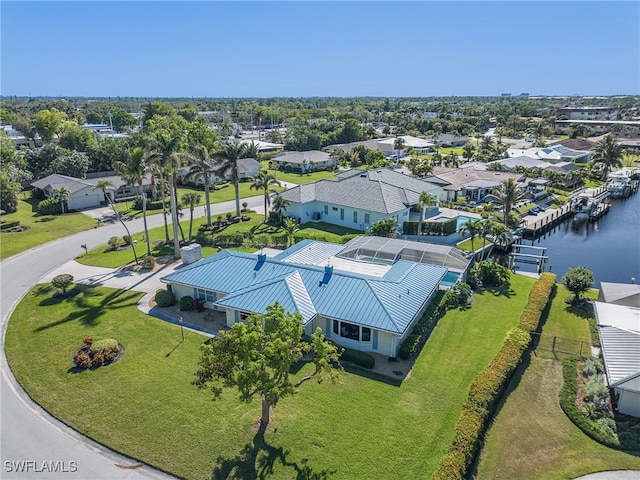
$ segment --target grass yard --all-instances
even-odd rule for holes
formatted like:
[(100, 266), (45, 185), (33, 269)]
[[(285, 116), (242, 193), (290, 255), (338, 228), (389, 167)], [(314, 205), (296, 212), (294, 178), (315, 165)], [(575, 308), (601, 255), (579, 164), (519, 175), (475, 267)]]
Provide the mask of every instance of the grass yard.
[(42, 216), (36, 213), (39, 201), (29, 197), (28, 193), (24, 192), (20, 197), (17, 212), (2, 215), (2, 219), (7, 222), (19, 220), (21, 226), (29, 226), (28, 230), (22, 232), (6, 233), (0, 233), (0, 259), (4, 259), (56, 239), (96, 227), (96, 221), (88, 216), (81, 213), (70, 213), (62, 215)]
[[(232, 184), (228, 184), (219, 190), (215, 190), (211, 189), (210, 194), (210, 200), (211, 204), (219, 203), (227, 201), (235, 200), (235, 190)], [(249, 188), (253, 185), (249, 182), (242, 182), (239, 184), (240, 204), (248, 197), (263, 195), (263, 191)], [(118, 211), (132, 218), (142, 218), (142, 210), (132, 209), (132, 202), (123, 202), (115, 204)], [(191, 193), (195, 192), (201, 196), (200, 202), (196, 206), (205, 206), (205, 191), (195, 188), (180, 186), (178, 189), (178, 200), (180, 201), (185, 193)], [(183, 206), (181, 211), (188, 215), (189, 206)], [(272, 188), (279, 192), (285, 189), (276, 185)], [(147, 211), (147, 214), (161, 213), (161, 210)], [(169, 207), (167, 202), (167, 209)]]
[[(82, 264), (110, 268), (116, 268), (134, 261), (133, 249), (129, 248), (115, 251), (114, 252), (107, 243), (101, 246), (77, 257), (77, 261)], [(300, 231), (298, 235), (311, 238), (321, 238), (325, 241), (339, 243), (342, 235), (358, 233), (362, 232), (322, 222), (301, 224)], [(229, 225), (220, 233), (226, 235), (232, 235), (236, 233), (243, 233), (252, 231), (254, 235), (267, 234), (272, 235), (282, 233), (282, 228), (263, 223), (264, 215), (251, 212), (249, 221)], [(173, 245), (157, 245), (157, 243), (165, 241), (165, 235), (164, 226), (149, 230), (149, 235), (152, 245), (152, 256), (173, 255)], [(136, 252), (139, 259), (146, 255), (146, 243), (143, 239), (144, 232), (131, 235), (136, 242)], [(203, 218), (193, 220), (193, 237), (197, 232), (198, 227), (207, 221)], [(203, 257), (209, 256), (218, 250), (214, 247), (202, 246)], [(189, 234), (189, 219), (180, 222), (186, 239)], [(253, 251), (257, 249), (250, 246), (246, 248), (237, 248), (244, 251)], [(172, 239), (171, 226), (169, 223), (169, 235)], [(122, 235), (127, 234), (122, 228)]]
[[(562, 385), (562, 366), (553, 353), (539, 347), (524, 363), (519, 369), (507, 392), (508, 396), (486, 437), (477, 472), (477, 479), (508, 479), (521, 478), (546, 480), (574, 478), (591, 472), (620, 469), (640, 469), (640, 451), (633, 455), (614, 450), (601, 445), (589, 438), (569, 420), (559, 406), (558, 395)], [(570, 294), (563, 285), (559, 285), (543, 329), (543, 333), (589, 342), (589, 330), (586, 311), (572, 308), (563, 301)], [(588, 293), (592, 299), (598, 294), (595, 290)]]
[(312, 183), (319, 180), (324, 179), (336, 180), (335, 172), (329, 171), (317, 171), (303, 174), (292, 172), (286, 172), (282, 170), (273, 170), (269, 168), (269, 161), (261, 161), (262, 165), (269, 173), (274, 175), (278, 181), (282, 181), (297, 184), (305, 184)]
[[(345, 372), (338, 383), (304, 383), (299, 395), (284, 399), (273, 412), (271, 424), (263, 440), (256, 436), (255, 427), (260, 414), (260, 403), (242, 404), (233, 391), (224, 392), (222, 399), (212, 403), (210, 394), (189, 384), (197, 367), (202, 336), (187, 331), (181, 344), (179, 328), (142, 314), (135, 306), (141, 294), (104, 288), (77, 287), (82, 293), (67, 300), (52, 300), (53, 289), (48, 285), (37, 286), (23, 298), (9, 324), (6, 336), (6, 353), (13, 372), (31, 397), (69, 425), (110, 447), (185, 478), (279, 478), (385, 479), (430, 478), (451, 440), (454, 426), (472, 381), (500, 349), (506, 332), (516, 324), (534, 280), (513, 276), (511, 289), (476, 294), (473, 306), (467, 311), (450, 311), (440, 321), (417, 360), (410, 377), (400, 387)], [(123, 358), (111, 366), (75, 373), (71, 368), (72, 356), (86, 334), (96, 339), (115, 338), (126, 348)], [(310, 367), (306, 365), (295, 375), (304, 375)]]
[(444, 156), (448, 155), (452, 153), (458, 156), (463, 156), (465, 150), (461, 147), (441, 147), (443, 148), (438, 148), (439, 153)]

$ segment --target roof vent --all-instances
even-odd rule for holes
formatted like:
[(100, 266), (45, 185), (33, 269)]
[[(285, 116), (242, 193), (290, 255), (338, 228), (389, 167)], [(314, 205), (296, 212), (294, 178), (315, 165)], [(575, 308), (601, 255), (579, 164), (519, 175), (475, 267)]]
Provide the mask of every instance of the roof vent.
[(360, 174), (361, 179), (362, 178), (366, 178), (367, 176), (366, 172), (365, 174)]

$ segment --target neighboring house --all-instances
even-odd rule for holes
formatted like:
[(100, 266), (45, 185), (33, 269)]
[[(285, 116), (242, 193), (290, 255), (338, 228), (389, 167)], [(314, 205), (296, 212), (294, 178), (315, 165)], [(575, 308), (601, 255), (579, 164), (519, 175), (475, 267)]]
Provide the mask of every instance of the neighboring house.
[(323, 151), (313, 150), (299, 152), (295, 151), (287, 152), (283, 152), (271, 158), (270, 162), (277, 165), (281, 170), (290, 165), (293, 171), (304, 173), (312, 171), (328, 169), (336, 167), (336, 159)]
[(582, 124), (593, 128), (596, 135), (604, 134), (615, 128), (626, 127), (632, 129), (636, 129), (640, 128), (640, 121), (634, 120), (556, 120), (555, 125), (555, 129), (556, 133), (564, 133), (566, 129), (573, 126)]
[(459, 197), (464, 197), (470, 202), (474, 202), (478, 203), (484, 201), (486, 195), (506, 181), (510, 178), (514, 180), (518, 185), (523, 193), (526, 191), (530, 180), (526, 178), (523, 174), (505, 172), (489, 171), (485, 169), (475, 168), (457, 168), (453, 169), (447, 168), (435, 167), (433, 176), (423, 179), (427, 182), (432, 183), (441, 187), (442, 191), (441, 196), (438, 198), (442, 201), (456, 202)]
[[(113, 187), (107, 188), (107, 193), (113, 202), (120, 198), (129, 197), (136, 195), (137, 187), (131, 185), (124, 181), (114, 172), (101, 172), (88, 175), (92, 178), (81, 179), (58, 174), (54, 174), (30, 183), (33, 187), (41, 189), (47, 198), (54, 198), (57, 191), (64, 187), (70, 192), (66, 207), (70, 210), (78, 210), (97, 207), (107, 200), (106, 199), (101, 189), (93, 188), (99, 181), (106, 180), (113, 184)], [(151, 183), (150, 176), (148, 176), (143, 183), (143, 187), (148, 187)]]
[(549, 146), (554, 147), (560, 145), (574, 150), (585, 151), (594, 151), (598, 143), (587, 140), (575, 138), (569, 138), (550, 143)]
[(602, 283), (598, 301), (594, 302), (594, 307), (602, 349), (607, 383), (612, 392), (616, 408), (620, 413), (640, 417), (640, 287), (637, 285)]
[(539, 160), (525, 155), (507, 158), (486, 163), (487, 167), (496, 166), (510, 172), (520, 168), (527, 170), (534, 169), (546, 169), (551, 164), (547, 161)]
[[(392, 246), (387, 255), (391, 260), (376, 260), (376, 251), (369, 250), (369, 257), (364, 249), (355, 247), (361, 254), (358, 260), (354, 258), (351, 246), (305, 240), (272, 258), (264, 254), (252, 254), (226, 250), (183, 268), (161, 279), (174, 293), (178, 299), (184, 296), (205, 299), (205, 307), (225, 312), (227, 327), (244, 320), (253, 312), (265, 313), (267, 306), (277, 301), (288, 311), (301, 313), (305, 334), (310, 335), (319, 327), (327, 338), (344, 347), (395, 357), (401, 344), (430, 303), (448, 271), (448, 266), (419, 263), (402, 259), (403, 251), (428, 250), (429, 244), (402, 241)], [(446, 247), (452, 252), (452, 260), (464, 273), (469, 263), (455, 247)], [(365, 237), (381, 241), (380, 248), (387, 249), (389, 239), (377, 237)]]
[(434, 140), (432, 137), (432, 142), (436, 143), (438, 146), (445, 147), (461, 147), (468, 143), (470, 139), (469, 137), (453, 135), (454, 134), (440, 134)]
[(14, 144), (17, 150), (23, 147), (34, 149), (37, 148), (42, 147), (43, 144), (41, 138), (37, 135), (35, 139), (29, 139), (21, 133), (14, 129), (12, 125), (2, 125), (1, 127), (3, 134), (7, 136)]
[(551, 147), (535, 147), (523, 150), (524, 149), (515, 149), (511, 148), (507, 150), (507, 154), (511, 157), (517, 158), (523, 156), (542, 161), (548, 161), (553, 163), (563, 161), (570, 161), (576, 163), (588, 163), (594, 151), (575, 150), (562, 145), (556, 145)]
[(359, 170), (353, 169), (337, 174), (338, 181), (322, 180), (310, 184), (300, 185), (282, 192), (281, 196), (290, 203), (285, 212), (287, 216), (299, 218), (302, 223), (312, 220), (325, 222), (353, 229), (364, 231), (380, 220), (393, 217), (401, 230), (404, 221), (409, 220), (409, 211), (418, 204), (419, 197), (422, 192), (431, 192), (436, 198), (440, 196), (440, 187), (389, 169)]
[(398, 137), (404, 141), (404, 149), (396, 150), (395, 145), (397, 137), (389, 137), (353, 142), (345, 144), (337, 144), (326, 146), (323, 150), (330, 153), (339, 148), (348, 153), (358, 146), (363, 146), (371, 150), (379, 150), (388, 157), (396, 158), (400, 158), (404, 157), (407, 149), (411, 147), (415, 153), (427, 153), (433, 150), (434, 144), (432, 141), (412, 136), (406, 135)]
[[(238, 174), (240, 181), (247, 181), (257, 176), (262, 167), (261, 163), (252, 158), (244, 158), (238, 160)], [(183, 167), (178, 172), (178, 182), (185, 184), (192, 182), (197, 185), (204, 185), (204, 177), (201, 171), (190, 174), (190, 167)], [(225, 180), (230, 181), (232, 178), (232, 174), (228, 171), (224, 178), (220, 177), (213, 173), (210, 174), (210, 181), (212, 184)]]

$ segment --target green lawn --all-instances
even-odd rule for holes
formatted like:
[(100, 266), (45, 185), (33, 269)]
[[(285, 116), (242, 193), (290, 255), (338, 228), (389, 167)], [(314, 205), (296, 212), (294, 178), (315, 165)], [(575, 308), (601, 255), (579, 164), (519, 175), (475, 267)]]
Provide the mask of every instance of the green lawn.
[[(227, 201), (235, 200), (235, 191), (232, 184), (228, 184), (219, 190), (211, 190), (210, 195), (210, 200), (211, 204), (219, 203)], [(239, 186), (240, 202), (241, 206), (245, 198), (255, 196), (259, 196), (263, 195), (263, 191), (249, 188), (253, 185), (249, 182), (241, 182)], [(131, 202), (116, 203), (117, 210), (126, 215), (134, 218), (138, 218), (142, 216), (141, 210), (133, 209)], [(195, 192), (201, 196), (200, 201), (197, 205), (201, 206), (205, 205), (205, 191), (195, 188), (180, 186), (178, 189), (178, 200), (180, 201), (185, 193), (190, 193)], [(189, 215), (189, 206), (183, 206), (182, 211), (185, 215)], [(272, 188), (277, 191), (281, 191), (284, 189), (276, 185)], [(155, 210), (153, 211), (148, 211), (148, 214), (161, 213), (161, 210)]]
[(445, 156), (451, 153), (452, 153), (458, 156), (462, 156), (464, 153), (464, 149), (461, 147), (441, 147), (443, 148), (438, 148), (438, 150), (441, 154), (441, 155)]
[(263, 161), (262, 164), (264, 168), (268, 170), (269, 173), (275, 175), (277, 180), (298, 184), (305, 184), (312, 183), (319, 180), (324, 179), (336, 180), (335, 172), (329, 171), (319, 171), (302, 174), (293, 172), (287, 172), (280, 170), (274, 171), (276, 170), (269, 169), (268, 161)]
[[(269, 478), (396, 479), (430, 478), (453, 436), (453, 429), (471, 382), (500, 349), (506, 332), (516, 324), (534, 280), (514, 276), (511, 290), (479, 293), (468, 311), (451, 311), (443, 317), (416, 362), (410, 376), (400, 387), (345, 372), (338, 383), (305, 383), (298, 395), (283, 400), (274, 411), (264, 442), (255, 436), (256, 421), (260, 415), (260, 403), (246, 404), (239, 402), (234, 392), (225, 392), (221, 401), (210, 402), (211, 395), (191, 385), (203, 337), (186, 331), (184, 344), (178, 328), (140, 313), (135, 306), (141, 294), (101, 288), (78, 287), (81, 293), (67, 300), (53, 300), (50, 285), (35, 286), (17, 307), (6, 334), (6, 353), (12, 370), (29, 395), (50, 412), (83, 433), (113, 448), (184, 478), (258, 478), (267, 471)], [(108, 367), (76, 373), (70, 367), (74, 350), (81, 346), (83, 336), (92, 335), (94, 339), (115, 338), (126, 348), (122, 360)], [(295, 375), (303, 375), (310, 370), (307, 364)]]
[[(131, 248), (113, 251), (107, 243), (101, 246), (77, 257), (77, 262), (87, 265), (110, 268), (116, 268), (134, 261), (134, 254)], [(311, 238), (322, 238), (326, 241), (339, 243), (342, 235), (357, 233), (361, 232), (321, 222), (300, 225), (300, 235)], [(282, 228), (262, 223), (265, 215), (254, 213), (246, 215), (251, 219), (249, 221), (232, 224), (219, 233), (227, 235), (252, 231), (254, 235), (267, 234), (271, 235), (282, 233)], [(152, 255), (156, 257), (163, 255), (173, 255), (173, 245), (157, 245), (165, 240), (165, 233), (164, 226), (149, 230), (149, 235), (152, 245)], [(139, 259), (146, 255), (146, 244), (144, 240), (144, 232), (131, 235), (136, 242), (136, 253)], [(193, 236), (195, 237), (198, 227), (206, 221), (201, 218), (193, 220)], [(180, 222), (186, 239), (189, 235), (189, 219)], [(202, 246), (203, 256), (208, 256), (216, 252), (217, 248)], [(171, 227), (169, 223), (169, 238), (172, 239)], [(242, 250), (254, 251), (253, 246)], [(121, 234), (126, 234), (123, 228)]]
[(70, 213), (62, 215), (44, 216), (37, 214), (37, 206), (40, 201), (30, 198), (26, 192), (21, 194), (17, 212), (3, 215), (2, 219), (7, 222), (19, 220), (21, 225), (30, 227), (27, 231), (0, 234), (0, 259), (4, 259), (53, 240), (95, 227), (98, 223), (93, 219), (81, 213)]
[[(515, 380), (510, 386), (507, 399), (493, 423), (486, 437), (478, 468), (477, 479), (508, 479), (521, 478), (546, 480), (572, 478), (596, 471), (622, 469), (640, 469), (640, 451), (633, 455), (607, 448), (590, 439), (569, 420), (559, 406), (558, 396), (562, 383), (562, 365), (552, 352), (538, 348), (517, 372)], [(589, 330), (585, 310), (574, 309), (563, 301), (571, 294), (560, 284), (543, 328), (543, 333), (589, 342)], [(593, 299), (598, 292), (592, 291), (590, 295)]]

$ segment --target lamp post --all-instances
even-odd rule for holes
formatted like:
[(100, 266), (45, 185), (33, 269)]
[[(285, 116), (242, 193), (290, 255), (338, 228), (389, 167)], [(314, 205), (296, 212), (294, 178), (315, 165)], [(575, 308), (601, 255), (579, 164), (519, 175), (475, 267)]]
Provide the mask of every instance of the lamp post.
[(181, 332), (182, 343), (183, 341), (184, 343), (184, 338), (183, 321), (183, 317), (179, 317), (179, 321)]

